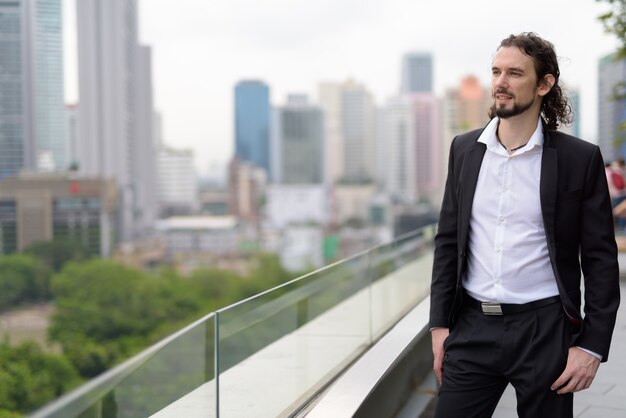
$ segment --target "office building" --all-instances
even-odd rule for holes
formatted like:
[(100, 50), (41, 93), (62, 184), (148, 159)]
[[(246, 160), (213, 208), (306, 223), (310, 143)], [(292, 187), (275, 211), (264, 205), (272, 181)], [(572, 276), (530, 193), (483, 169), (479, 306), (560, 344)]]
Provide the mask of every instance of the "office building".
[(266, 176), (266, 171), (250, 163), (241, 161), (236, 156), (229, 165), (228, 172), (228, 204), (229, 212), (239, 220), (255, 223), (261, 220), (261, 204), (264, 194), (267, 181)]
[[(450, 88), (446, 90), (445, 98), (443, 104), (443, 117), (446, 135), (453, 137), (467, 131), (484, 127), (489, 121), (489, 109), (493, 102), (489, 89), (482, 86), (478, 78), (473, 75), (469, 75), (461, 79), (459, 87), (454, 88)], [(450, 137), (448, 142), (452, 142)]]
[(376, 111), (372, 96), (365, 86), (352, 80), (341, 83), (326, 82), (319, 85), (320, 102), (325, 114), (325, 131), (327, 139), (326, 151), (328, 180), (332, 183), (361, 184), (373, 182), (375, 177), (375, 127)]
[(76, 2), (77, 11), (79, 80), (80, 104), (78, 162), (81, 174), (115, 179), (119, 190), (120, 205), (118, 222), (121, 242), (141, 238), (150, 228), (154, 215), (146, 206), (155, 197), (154, 186), (150, 181), (149, 172), (154, 171), (146, 165), (153, 164), (152, 133), (152, 100), (149, 50), (138, 46), (138, 14), (137, 0), (82, 0)]
[(78, 130), (79, 108), (78, 104), (66, 104), (65, 110), (66, 140), (68, 147), (68, 168), (74, 171), (78, 171), (78, 157), (77, 150), (79, 145), (78, 142)]
[(153, 93), (152, 83), (151, 48), (146, 46), (137, 46), (136, 65), (138, 76), (135, 85), (136, 102), (135, 109), (135, 122), (136, 126), (135, 135), (135, 151), (133, 155), (133, 165), (134, 177), (132, 181), (135, 188), (133, 226), (136, 236), (146, 236), (150, 234), (154, 227), (157, 217), (158, 186), (157, 181), (157, 157), (159, 145), (155, 140), (154, 124)]
[(268, 186), (267, 193), (266, 215), (270, 226), (281, 229), (286, 227), (291, 224), (301, 224), (326, 226), (329, 222), (330, 207), (329, 190), (322, 185), (277, 185), (276, 184)]
[(391, 195), (394, 201), (413, 203), (417, 202), (417, 177), (415, 129), (415, 120), (412, 110), (412, 100), (407, 96), (398, 96), (390, 99), (381, 111), (380, 143), (386, 144), (385, 149), (384, 173), (386, 174), (384, 190)]
[[(442, 136), (440, 143), (440, 175), (442, 179), (441, 189), (444, 185), (443, 180), (447, 174), (447, 167), (449, 151), (453, 138), (459, 134), (484, 127), (490, 121), (489, 110), (493, 102), (490, 89), (481, 85), (479, 79), (473, 75), (469, 75), (462, 78), (458, 86), (447, 89), (441, 104)], [(439, 203), (435, 201), (431, 203)]]
[[(598, 143), (605, 161), (612, 161), (619, 158), (623, 158), (626, 154), (626, 132), (622, 128), (623, 121), (626, 121), (626, 99), (615, 97), (616, 88), (619, 84), (626, 82), (626, 59), (617, 59), (615, 53), (604, 57), (599, 60), (598, 75)], [(625, 91), (622, 87), (621, 91)]]
[(190, 215), (196, 212), (198, 204), (198, 192), (197, 177), (194, 166), (194, 156), (192, 150), (182, 150), (166, 147), (162, 147), (158, 153), (157, 174), (158, 196), (158, 214), (159, 218), (183, 215)]
[[(580, 123), (581, 119), (580, 94), (579, 90), (576, 88), (570, 88), (565, 85), (561, 87), (563, 87), (564, 93), (568, 99), (572, 112), (573, 120), (570, 125), (564, 125), (562, 124), (559, 128), (559, 130), (565, 133), (581, 138), (581, 134)], [(588, 140), (588, 138), (582, 138)]]
[(276, 109), (273, 114), (274, 130), (272, 137), (272, 149), (275, 156), (273, 160), (271, 169), (273, 182), (283, 184), (320, 184), (324, 182), (324, 120), (323, 113), (320, 107), (310, 104), (305, 96), (293, 95), (288, 98), (287, 104), (283, 107)]
[(93, 254), (108, 258), (111, 254), (116, 234), (115, 214), (117, 207), (117, 194), (114, 182), (99, 178), (87, 178), (66, 174), (23, 173), (18, 176), (4, 179), (0, 184), (0, 255), (24, 250), (30, 245), (38, 242), (56, 240), (69, 240), (81, 243)]
[(401, 93), (433, 93), (433, 60), (431, 53), (412, 52), (404, 55), (402, 59), (401, 82)]
[(269, 172), (270, 168), (270, 112), (269, 87), (264, 82), (256, 80), (246, 80), (238, 82), (234, 89), (235, 99), (235, 119), (234, 123), (235, 131), (235, 155), (239, 160), (249, 162)]
[(0, 37), (2, 41), (2, 50), (0, 54), (0, 78), (2, 85), (0, 99), (0, 177), (16, 176), (23, 169), (35, 170), (40, 163), (44, 169), (63, 170), (67, 168), (67, 148), (65, 131), (63, 61), (62, 14), (61, 0), (17, 0), (9, 2), (0, 2)]
[(441, 140), (439, 110), (439, 104), (437, 98), (431, 94), (417, 94), (403, 95), (390, 99), (384, 109), (381, 118), (382, 127), (379, 132), (380, 136), (378, 142), (387, 144), (384, 164), (387, 174), (385, 190), (390, 193), (395, 201), (410, 204), (415, 203), (420, 199), (426, 199), (432, 202), (437, 199), (442, 177), (441, 170)]

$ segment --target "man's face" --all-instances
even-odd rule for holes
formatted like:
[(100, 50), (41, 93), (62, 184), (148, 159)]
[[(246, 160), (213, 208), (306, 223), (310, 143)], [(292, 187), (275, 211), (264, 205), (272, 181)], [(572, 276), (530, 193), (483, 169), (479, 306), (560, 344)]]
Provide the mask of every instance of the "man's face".
[(518, 47), (502, 47), (496, 52), (492, 67), (492, 94), (494, 101), (495, 112), (498, 117), (505, 119), (519, 115), (535, 107), (538, 114), (541, 102), (538, 93), (537, 79), (532, 58), (526, 55)]

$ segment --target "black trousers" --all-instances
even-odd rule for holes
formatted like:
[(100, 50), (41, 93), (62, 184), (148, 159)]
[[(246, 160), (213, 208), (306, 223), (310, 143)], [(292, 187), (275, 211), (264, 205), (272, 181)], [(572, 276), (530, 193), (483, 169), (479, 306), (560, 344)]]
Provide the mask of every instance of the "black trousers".
[(444, 344), (443, 380), (439, 391), (436, 418), (452, 418), (491, 417), (508, 383), (515, 387), (518, 416), (524, 418), (569, 418), (573, 416), (573, 394), (559, 395), (549, 388), (564, 370), (570, 343), (570, 325), (559, 302), (536, 309), (502, 316), (487, 316), (474, 307), (464, 305), (456, 323)]

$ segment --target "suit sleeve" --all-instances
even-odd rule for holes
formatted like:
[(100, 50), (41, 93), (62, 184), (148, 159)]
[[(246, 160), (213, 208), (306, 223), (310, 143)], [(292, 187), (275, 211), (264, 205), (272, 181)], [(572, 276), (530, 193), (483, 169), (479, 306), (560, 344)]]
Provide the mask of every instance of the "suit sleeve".
[(581, 266), (584, 277), (585, 291), (584, 318), (581, 333), (573, 344), (602, 355), (603, 361), (607, 360), (612, 333), (615, 325), (617, 310), (620, 302), (619, 271), (617, 260), (617, 248), (614, 233), (613, 219), (603, 161), (598, 147), (596, 146), (591, 157), (585, 181), (585, 186), (581, 210), (581, 245), (580, 249)]
[(430, 321), (429, 326), (449, 328), (449, 317), (455, 295), (457, 275), (458, 258), (458, 205), (456, 189), (457, 189), (455, 171), (455, 150), (456, 138), (452, 142), (448, 165), (448, 171), (438, 225), (438, 229), (435, 239), (435, 245), (431, 287)]

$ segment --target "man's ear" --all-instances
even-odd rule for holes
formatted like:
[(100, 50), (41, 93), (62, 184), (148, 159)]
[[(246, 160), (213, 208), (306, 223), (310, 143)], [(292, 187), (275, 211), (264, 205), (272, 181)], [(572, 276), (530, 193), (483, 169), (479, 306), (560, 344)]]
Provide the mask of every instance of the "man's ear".
[(549, 93), (556, 82), (554, 75), (550, 74), (546, 74), (538, 86), (538, 92), (537, 90), (538, 95), (542, 96), (542, 97), (548, 94)]

